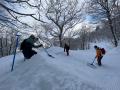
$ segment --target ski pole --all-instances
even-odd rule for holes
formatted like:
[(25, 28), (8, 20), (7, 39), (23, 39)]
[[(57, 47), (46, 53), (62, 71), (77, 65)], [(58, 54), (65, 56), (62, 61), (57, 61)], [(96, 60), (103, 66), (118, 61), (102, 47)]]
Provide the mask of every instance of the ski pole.
[(46, 55), (49, 55), (48, 51), (43, 47), (44, 51), (48, 54)]
[(16, 41), (16, 45), (15, 49), (14, 54), (12, 65), (11, 72), (13, 71), (14, 63), (15, 61), (16, 51), (18, 44), (19, 36), (21, 36), (16, 34), (17, 38)]
[(48, 54), (49, 54), (47, 50), (43, 47), (44, 51)]
[(94, 62), (96, 58), (95, 57), (91, 64), (92, 66)]
[(53, 58), (55, 58), (53, 56), (49, 54), (47, 50), (43, 47), (43, 48), (47, 55)]

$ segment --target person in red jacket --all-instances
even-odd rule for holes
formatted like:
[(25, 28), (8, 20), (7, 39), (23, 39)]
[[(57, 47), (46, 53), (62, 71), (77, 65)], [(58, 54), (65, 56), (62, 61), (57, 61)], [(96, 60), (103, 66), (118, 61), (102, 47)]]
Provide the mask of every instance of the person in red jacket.
[(96, 51), (96, 56), (95, 57), (97, 60), (99, 66), (101, 66), (101, 64), (102, 66), (101, 61), (103, 57), (101, 49), (97, 46), (95, 45), (94, 47)]

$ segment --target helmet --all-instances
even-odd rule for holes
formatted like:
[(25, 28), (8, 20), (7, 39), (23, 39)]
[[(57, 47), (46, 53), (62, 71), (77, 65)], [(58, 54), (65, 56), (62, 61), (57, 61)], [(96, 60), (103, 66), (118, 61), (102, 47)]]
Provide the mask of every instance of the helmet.
[(95, 45), (94, 47), (95, 49), (99, 47)]

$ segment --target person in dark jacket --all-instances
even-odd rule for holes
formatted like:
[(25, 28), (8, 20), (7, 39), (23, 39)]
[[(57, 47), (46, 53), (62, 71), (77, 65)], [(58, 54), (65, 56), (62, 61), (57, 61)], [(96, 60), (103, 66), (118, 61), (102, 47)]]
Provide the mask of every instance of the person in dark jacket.
[(31, 35), (30, 37), (26, 39), (21, 43), (20, 50), (22, 50), (22, 52), (24, 56), (25, 59), (30, 59), (34, 54), (38, 54), (37, 53), (36, 51), (32, 50), (32, 48), (38, 48), (44, 46), (42, 44), (38, 45), (34, 45), (35, 42), (38, 41), (38, 37), (37, 39), (34, 35)]
[(66, 42), (64, 45), (64, 52), (68, 53), (67, 54), (68, 57), (69, 55), (69, 51), (70, 47)]

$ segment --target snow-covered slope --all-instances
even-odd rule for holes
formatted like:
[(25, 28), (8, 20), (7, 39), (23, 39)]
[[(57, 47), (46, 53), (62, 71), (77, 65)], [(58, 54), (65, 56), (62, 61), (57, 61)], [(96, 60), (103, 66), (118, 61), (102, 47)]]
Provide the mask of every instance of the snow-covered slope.
[(38, 51), (38, 54), (34, 56), (29, 60), (24, 61), (21, 53), (17, 54), (16, 57), (15, 65), (14, 70), (13, 72), (10, 72), (12, 60), (13, 56), (8, 56), (0, 59), (0, 90), (120, 90), (120, 77), (119, 79), (120, 74), (119, 70), (120, 68), (120, 64), (119, 66), (120, 61), (119, 59), (120, 47), (114, 48), (108, 48), (110, 46), (107, 46), (107, 53), (106, 54), (102, 60), (102, 62), (103, 66), (101, 67), (97, 66), (96, 61), (95, 64), (97, 68), (93, 69), (88, 66), (87, 65), (88, 62), (92, 62), (95, 56), (95, 51), (93, 48), (89, 50), (84, 51), (80, 50), (74, 51), (70, 51), (70, 56), (66, 56), (66, 54), (64, 53), (62, 48), (56, 47), (49, 48), (48, 51), (51, 55), (55, 56), (55, 58), (48, 57), (46, 53), (42, 49)]

